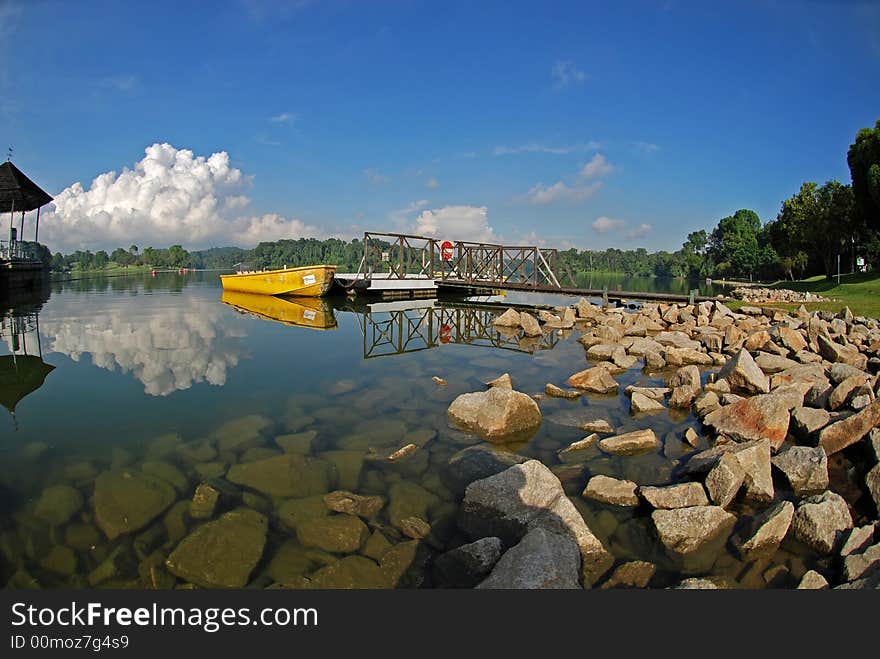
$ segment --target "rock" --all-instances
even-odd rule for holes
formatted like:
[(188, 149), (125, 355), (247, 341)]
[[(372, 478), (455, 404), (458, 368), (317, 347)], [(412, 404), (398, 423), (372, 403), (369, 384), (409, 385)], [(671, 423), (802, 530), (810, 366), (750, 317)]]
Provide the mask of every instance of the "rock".
[(799, 446), (794, 446), (772, 458), (772, 464), (784, 474), (797, 497), (804, 497), (823, 492), (828, 488), (829, 483), (827, 457), (824, 450), (820, 447), (814, 448)]
[(143, 472), (166, 481), (174, 487), (177, 492), (181, 494), (189, 490), (190, 486), (188, 480), (180, 470), (172, 464), (161, 461), (146, 461), (139, 466)]
[(333, 450), (319, 453), (317, 457), (331, 464), (331, 471), (335, 471), (336, 477), (336, 486), (341, 489), (352, 491), (357, 490), (363, 469), (366, 454), (360, 450)]
[(692, 482), (663, 487), (643, 486), (639, 488), (639, 494), (653, 507), (657, 509), (670, 509), (709, 505), (705, 490), (699, 483)]
[(566, 447), (558, 451), (557, 454), (561, 461), (566, 462), (578, 461), (584, 457), (581, 451), (591, 448), (597, 444), (598, 434), (594, 433), (582, 439), (574, 442), (573, 442)]
[(216, 520), (208, 522), (198, 527), (180, 542), (167, 559), (165, 565), (172, 574), (188, 582), (207, 588), (241, 588), (247, 584), (250, 575), (262, 556), (266, 540), (267, 520), (265, 516), (249, 509), (240, 509), (226, 513)]
[(537, 320), (532, 315), (524, 311), (520, 313), (520, 323), (523, 328), (525, 336), (530, 337), (539, 337), (543, 335), (543, 332)]
[[(655, 510), (651, 515), (657, 533), (668, 554), (675, 559), (683, 559), (688, 567), (687, 557), (695, 555), (699, 552), (710, 556), (714, 550), (720, 549), (727, 540), (736, 521), (736, 517), (718, 506), (697, 506), (667, 510)], [(703, 563), (707, 559), (700, 557), (699, 563)]]
[(64, 544), (69, 546), (78, 551), (87, 551), (93, 548), (101, 542), (101, 537), (99, 532), (94, 526), (80, 523), (70, 523), (65, 529), (64, 540)]
[(98, 526), (111, 541), (123, 534), (132, 532), (143, 528), (166, 510), (176, 499), (175, 489), (163, 480), (135, 471), (121, 470), (105, 471), (96, 479), (94, 496), (95, 520)]
[(711, 500), (714, 504), (725, 508), (731, 503), (742, 486), (745, 476), (745, 472), (734, 454), (729, 453), (722, 456), (718, 462), (710, 471), (706, 478), (705, 485)]
[(744, 483), (746, 490), (746, 497), (754, 501), (763, 502), (773, 501), (774, 489), (772, 480), (770, 456), (770, 445), (768, 440), (764, 439), (741, 443), (732, 443), (720, 445), (692, 456), (683, 469), (688, 474), (700, 473), (711, 469), (716, 466), (724, 455), (728, 453), (734, 456), (744, 472)]
[(862, 439), (873, 428), (880, 424), (880, 400), (879, 398), (862, 410), (840, 421), (830, 424), (821, 430), (819, 436), (819, 443), (824, 449), (827, 455), (832, 455)]
[(272, 425), (272, 421), (265, 417), (257, 415), (250, 415), (227, 422), (216, 429), (210, 434), (211, 439), (215, 440), (218, 449), (221, 453), (230, 450), (242, 450), (261, 438), (261, 433)]
[(837, 544), (841, 541), (843, 532), (853, 527), (852, 518), (845, 500), (837, 494), (831, 491), (827, 491), (822, 494), (807, 498), (799, 504), (792, 523), (792, 527), (796, 537), (819, 553), (828, 554), (832, 552)]
[(398, 527), (404, 535), (409, 538), (419, 540), (427, 538), (431, 532), (431, 526), (423, 518), (412, 516), (403, 518), (398, 522)]
[(577, 425), (578, 428), (587, 432), (605, 434), (609, 434), (614, 432), (614, 428), (606, 419), (594, 419), (582, 422)]
[(733, 545), (744, 560), (751, 560), (759, 556), (770, 556), (776, 552), (789, 529), (794, 513), (794, 507), (792, 503), (787, 501), (782, 501), (769, 508), (751, 520), (750, 524), (734, 535), (731, 541)]
[(357, 516), (346, 514), (307, 518), (296, 525), (297, 540), (305, 547), (312, 547), (332, 553), (356, 553), (367, 540), (370, 534), (366, 525)]
[(518, 328), (521, 324), (520, 314), (512, 308), (508, 308), (505, 312), (493, 320), (493, 325), (497, 326)]
[(617, 455), (630, 455), (657, 450), (661, 445), (652, 429), (644, 429), (606, 438), (599, 441), (599, 446), (603, 451)]
[(633, 392), (631, 399), (631, 412), (634, 414), (651, 413), (665, 410), (664, 406), (655, 400), (637, 392)]
[(380, 567), (373, 561), (362, 556), (353, 555), (347, 556), (333, 564), (325, 566), (312, 575), (308, 587), (316, 589), (373, 589), (388, 588), (390, 583)]
[(448, 409), (448, 415), (458, 425), (490, 441), (507, 441), (534, 432), (541, 423), (541, 412), (534, 400), (525, 394), (511, 390), (492, 387), (489, 391), (463, 394), (457, 397)]
[(824, 358), (831, 362), (841, 362), (854, 367), (860, 370), (866, 370), (867, 366), (867, 357), (858, 351), (858, 349), (850, 345), (845, 346), (837, 343), (822, 335), (817, 336), (817, 344), (820, 352)]
[(689, 445), (694, 448), (698, 447), (699, 443), (699, 435), (693, 427), (688, 427), (685, 431), (683, 435), (683, 440)]
[(880, 566), (880, 544), (875, 544), (861, 553), (848, 555), (844, 559), (844, 576), (847, 581), (853, 581), (862, 577), (870, 571), (874, 570)]
[(189, 515), (194, 519), (209, 519), (214, 516), (220, 497), (220, 492), (216, 489), (205, 483), (201, 483), (196, 489), (190, 504)]
[(359, 495), (347, 491), (339, 490), (327, 494), (323, 496), (323, 500), (328, 509), (335, 512), (344, 513), (361, 517), (368, 519), (374, 516), (384, 507), (385, 501), (383, 497), (376, 495)]
[(804, 574), (797, 588), (798, 589), (827, 589), (829, 586), (828, 581), (819, 573), (814, 570), (810, 570)]
[(472, 588), (487, 576), (500, 558), (502, 550), (502, 544), (500, 539), (496, 537), (487, 537), (461, 546), (437, 557), (434, 561), (434, 570), (440, 585), (447, 587), (466, 588)]
[(296, 454), (284, 454), (273, 457), (248, 463), (235, 464), (228, 471), (227, 478), (230, 482), (250, 488), (271, 496), (280, 497), (307, 497), (312, 495), (326, 493), (329, 489), (330, 473), (329, 464), (323, 460)]
[(431, 380), (435, 384), (439, 386), (446, 386), (448, 385), (448, 381), (444, 379), (437, 376), (432, 376)]
[(577, 546), (572, 537), (566, 534), (556, 534), (539, 527), (529, 530), (518, 544), (504, 553), (488, 577), (477, 585), (477, 589), (579, 589), (580, 555)]
[(474, 538), (498, 536), (507, 547), (514, 544), (531, 528), (539, 527), (573, 537), (582, 557), (582, 574), (585, 586), (592, 584), (612, 566), (613, 558), (585, 523), (584, 519), (564, 493), (559, 479), (545, 466), (537, 460), (531, 460), (521, 465), (516, 465), (494, 476), (475, 482), (468, 486), (459, 513), (459, 526)]
[(675, 347), (675, 348), (699, 350), (701, 346), (700, 343), (689, 338), (687, 334), (681, 331), (664, 331), (654, 335), (654, 340), (662, 345)]
[(867, 373), (860, 373), (859, 374), (848, 377), (834, 387), (828, 397), (828, 406), (832, 411), (843, 407), (852, 396), (858, 393), (861, 388), (866, 386), (871, 378)]
[(76, 572), (77, 566), (77, 560), (76, 553), (68, 547), (61, 545), (55, 545), (46, 556), (40, 560), (40, 566), (44, 569), (60, 575), (70, 577)]
[(669, 387), (643, 387), (631, 385), (624, 390), (626, 395), (631, 396), (636, 393), (638, 393), (648, 398), (658, 401), (663, 401), (670, 392)]
[(402, 521), (407, 518), (414, 517), (425, 519), (430, 519), (428, 511), (440, 502), (439, 497), (417, 484), (410, 481), (402, 480), (393, 483), (388, 491), (389, 499), (387, 511), (388, 518), (395, 527), (400, 528)]
[(626, 355), (624, 348), (620, 345), (614, 344), (597, 344), (590, 347), (587, 351), (587, 357), (592, 360), (599, 361), (616, 361)]
[(756, 439), (767, 438), (774, 449), (778, 449), (784, 441), (788, 431), (790, 416), (787, 409), (778, 396), (771, 394), (763, 394), (744, 399), (723, 407), (707, 415), (703, 422), (717, 432), (737, 441), (744, 442)]
[(322, 495), (314, 495), (310, 497), (285, 500), (277, 509), (278, 518), (281, 524), (285, 529), (295, 532), (298, 525), (305, 520), (317, 517), (323, 517), (328, 516), (330, 512), (325, 503)]
[(643, 561), (630, 561), (617, 567), (611, 575), (602, 585), (602, 589), (623, 588), (646, 588), (656, 570), (656, 566), (651, 563)]
[(770, 389), (770, 383), (768, 377), (758, 366), (747, 350), (743, 347), (720, 370), (718, 377), (726, 379), (734, 391), (740, 391), (751, 394), (768, 393)]
[(863, 552), (872, 542), (875, 531), (875, 524), (868, 524), (851, 530), (839, 553), (841, 557), (845, 557), (851, 554)]
[(688, 578), (679, 582), (675, 587), (675, 589), (684, 589), (699, 590), (704, 589), (708, 590), (715, 589), (719, 589), (719, 586), (713, 580), (702, 578)]
[(700, 374), (698, 368), (692, 364), (678, 369), (674, 375), (670, 378), (667, 384), (672, 391), (669, 402), (670, 407), (681, 408), (688, 408), (701, 389), (701, 383)]
[(703, 418), (720, 407), (722, 406), (718, 396), (715, 392), (709, 391), (696, 398), (692, 405), (692, 410), (697, 417)]
[(584, 390), (593, 393), (604, 394), (617, 393), (619, 385), (605, 368), (601, 367), (594, 367), (576, 373), (569, 377), (566, 383), (569, 386)]
[(525, 457), (512, 453), (496, 449), (490, 446), (476, 445), (462, 450), (452, 456), (448, 463), (447, 475), (457, 489), (462, 490), (471, 482), (492, 476), (503, 471), (516, 464), (520, 464), (527, 461)]
[(645, 353), (644, 358), (645, 365), (644, 368), (647, 372), (652, 372), (661, 370), (666, 367), (666, 363), (660, 351), (650, 351)]
[(631, 481), (617, 479), (601, 475), (596, 475), (591, 478), (581, 495), (585, 498), (592, 499), (608, 504), (619, 506), (637, 506), (639, 502), (638, 496), (636, 494), (637, 484)]
[(547, 383), (545, 387), (545, 392), (548, 396), (561, 398), (572, 399), (580, 397), (583, 392), (575, 390), (564, 389), (550, 383)]
[(377, 530), (372, 533), (367, 541), (361, 549), (361, 553), (365, 556), (374, 560), (379, 561), (381, 558), (392, 546), (384, 534)]
[(774, 374), (796, 366), (798, 365), (797, 362), (781, 356), (761, 352), (755, 360), (756, 365), (766, 374)]
[(311, 454), (313, 441), (317, 436), (317, 431), (312, 430), (304, 432), (279, 436), (275, 438), (275, 443), (286, 453), (294, 453), (303, 455), (307, 455)]
[(55, 485), (43, 490), (34, 508), (34, 515), (52, 526), (59, 526), (69, 521), (83, 507), (84, 501), (82, 494), (76, 489), (67, 485)]
[(865, 483), (870, 495), (873, 500), (876, 511), (880, 512), (880, 464), (876, 464), (865, 476)]
[(783, 326), (778, 327), (779, 338), (780, 342), (793, 353), (799, 352), (805, 349), (808, 344), (799, 331)]
[(509, 390), (513, 390), (512, 380), (508, 373), (505, 373), (500, 376), (486, 383), (487, 386), (491, 388), (495, 387)]
[(790, 429), (797, 437), (805, 441), (809, 441), (818, 442), (819, 431), (830, 423), (830, 415), (826, 410), (809, 407), (797, 407), (792, 410), (790, 420)]
[(649, 353), (654, 353), (659, 354), (663, 352), (664, 347), (660, 344), (652, 339), (645, 337), (636, 337), (626, 350), (628, 354), (639, 357), (642, 357)]
[(664, 351), (663, 355), (667, 365), (670, 366), (696, 365), (709, 366), (714, 363), (712, 357), (696, 349), (667, 347)]

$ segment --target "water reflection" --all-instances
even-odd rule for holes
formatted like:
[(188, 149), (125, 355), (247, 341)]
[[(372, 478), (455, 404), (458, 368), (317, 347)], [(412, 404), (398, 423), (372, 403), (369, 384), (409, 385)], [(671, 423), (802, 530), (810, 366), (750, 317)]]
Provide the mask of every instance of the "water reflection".
[(26, 307), (17, 311), (10, 310), (4, 311), (0, 321), (0, 339), (7, 344), (8, 354), (0, 357), (0, 404), (12, 415), (14, 428), (19, 428), (15, 415), (16, 407), (21, 400), (41, 387), (49, 374), (55, 367), (43, 361), (38, 312), (36, 307)]
[(76, 298), (60, 296), (43, 314), (40, 327), (47, 352), (61, 353), (76, 361), (87, 355), (95, 366), (111, 371), (117, 370), (132, 375), (143, 384), (145, 393), (154, 396), (166, 396), (173, 392), (190, 388), (193, 384), (203, 382), (217, 386), (225, 384), (229, 370), (237, 365), (246, 348), (241, 341), (246, 335), (244, 329), (226, 321), (222, 306), (211, 300), (195, 298), (184, 308), (177, 306), (163, 306), (160, 299), (143, 296), (113, 298), (111, 302), (91, 304), (88, 315), (83, 314)]
[(223, 291), (222, 302), (242, 312), (261, 318), (275, 321), (291, 326), (322, 330), (336, 329), (337, 324), (333, 309), (329, 302), (321, 298), (284, 298), (273, 296), (244, 293), (232, 291)]

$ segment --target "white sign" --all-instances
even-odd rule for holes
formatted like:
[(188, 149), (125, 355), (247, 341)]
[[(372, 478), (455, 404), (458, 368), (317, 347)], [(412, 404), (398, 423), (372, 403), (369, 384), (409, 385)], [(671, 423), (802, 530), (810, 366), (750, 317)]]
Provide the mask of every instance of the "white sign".
[(316, 284), (316, 279), (315, 275), (311, 274), (312, 275), (307, 275), (303, 277), (303, 284), (306, 285)]

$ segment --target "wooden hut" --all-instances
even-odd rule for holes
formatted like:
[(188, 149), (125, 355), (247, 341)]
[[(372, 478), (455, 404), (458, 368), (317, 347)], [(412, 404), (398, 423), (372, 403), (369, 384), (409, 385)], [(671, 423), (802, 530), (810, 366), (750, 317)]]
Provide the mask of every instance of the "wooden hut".
[[(17, 243), (24, 239), (25, 217), (28, 212), (36, 211), (36, 219), (34, 237), (34, 242), (38, 242), (39, 219), (41, 207), (53, 201), (52, 197), (39, 187), (10, 161), (0, 164), (0, 214), (10, 213), (10, 223), (8, 247), (2, 251), (2, 241), (0, 241), (0, 251), (8, 252), (6, 256), (10, 259), (14, 258), (18, 253), (15, 248)], [(17, 231), (15, 227), (16, 213), (20, 213), (20, 225)], [(4, 257), (0, 253), (0, 260)]]

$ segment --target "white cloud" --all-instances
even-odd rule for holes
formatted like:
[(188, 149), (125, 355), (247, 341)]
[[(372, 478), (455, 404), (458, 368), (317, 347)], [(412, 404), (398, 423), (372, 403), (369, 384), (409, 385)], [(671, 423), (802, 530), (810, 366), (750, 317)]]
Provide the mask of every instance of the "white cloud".
[(133, 75), (116, 75), (103, 78), (99, 84), (102, 87), (111, 89), (123, 93), (131, 92), (137, 87), (138, 83), (137, 78)]
[(86, 354), (98, 368), (130, 374), (144, 385), (144, 392), (153, 396), (164, 396), (202, 382), (217, 386), (225, 384), (228, 371), (235, 367), (244, 352), (244, 334), (239, 326), (228, 321), (231, 317), (225, 308), (214, 301), (194, 297), (187, 309), (160, 307), (148, 296), (114, 298), (113, 303), (97, 311), (82, 312), (75, 301), (65, 302), (63, 298), (41, 314), (40, 334), (44, 337), (44, 351), (64, 354), (78, 362)]
[(465, 205), (452, 205), (434, 209), (425, 209), (418, 215), (412, 229), (412, 234), (454, 240), (495, 243), (499, 242), (499, 238), (488, 223), (488, 210), (486, 206), (480, 207)]
[(593, 157), (588, 163), (584, 165), (579, 174), (581, 177), (586, 179), (602, 177), (614, 171), (614, 167), (606, 161), (604, 155), (597, 153)]
[(551, 72), (551, 77), (556, 88), (560, 89), (571, 85), (575, 85), (583, 83), (586, 77), (585, 73), (577, 68), (572, 61), (558, 61), (554, 63)]
[(270, 118), (270, 122), (279, 124), (288, 123), (296, 119), (296, 115), (288, 112), (283, 112), (279, 114)]
[(660, 146), (656, 144), (648, 142), (639, 141), (635, 141), (631, 143), (634, 149), (639, 153), (643, 155), (648, 155), (655, 152), (660, 150)]
[(404, 229), (406, 225), (412, 221), (413, 215), (427, 206), (428, 200), (417, 200), (409, 204), (405, 207), (391, 211), (388, 216), (395, 229)]
[(390, 179), (389, 177), (382, 174), (375, 168), (368, 168), (362, 171), (364, 175), (373, 185), (380, 185), (388, 182)]
[(239, 191), (250, 182), (239, 169), (232, 167), (227, 152), (216, 152), (207, 157), (194, 155), (192, 151), (157, 143), (145, 149), (145, 156), (130, 169), (124, 168), (120, 174), (110, 171), (97, 176), (88, 188), (77, 182), (60, 192), (41, 218), (41, 238), (53, 251), (110, 248), (134, 243), (162, 247), (177, 243), (189, 248), (235, 244), (244, 247), (253, 245), (262, 240), (307, 237), (323, 237), (324, 233), (320, 228), (277, 215), (244, 215), (250, 200)]
[(427, 180), (425, 184), (427, 188), (431, 189), (435, 189), (439, 187), (440, 183), (439, 182), (436, 178), (432, 177)]
[(642, 238), (652, 231), (652, 225), (646, 223), (642, 223), (637, 227), (628, 232), (625, 236), (627, 240), (634, 240)]
[(562, 181), (549, 186), (539, 183), (529, 190), (526, 195), (526, 200), (533, 205), (545, 205), (559, 201), (580, 202), (590, 197), (602, 187), (603, 183), (599, 180), (589, 184), (577, 183), (571, 186)]
[(625, 221), (604, 216), (600, 216), (592, 224), (592, 228), (598, 233), (602, 234), (621, 229), (626, 225)]
[(542, 143), (536, 143), (534, 142), (516, 146), (496, 146), (492, 153), (497, 156), (508, 155), (512, 155), (524, 153), (543, 153), (555, 155), (564, 155), (572, 153), (594, 150), (600, 146), (598, 142), (593, 141), (583, 144), (576, 144), (557, 146), (549, 146)]

